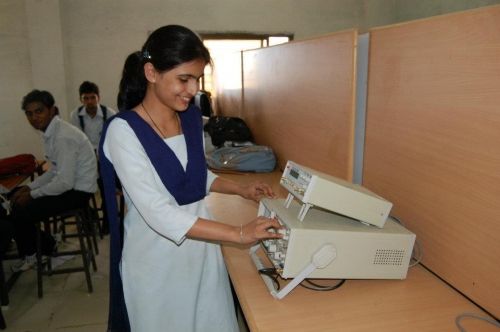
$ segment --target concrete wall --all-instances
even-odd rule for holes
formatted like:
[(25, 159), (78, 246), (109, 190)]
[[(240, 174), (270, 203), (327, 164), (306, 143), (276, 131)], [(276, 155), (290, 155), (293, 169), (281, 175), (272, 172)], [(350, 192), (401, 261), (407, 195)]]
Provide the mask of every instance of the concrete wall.
[(139, 3), (135, 0), (123, 0), (121, 1), (61, 1), (62, 22), (64, 34), (64, 48), (67, 67), (67, 92), (69, 106), (76, 106), (78, 101), (76, 92), (79, 84), (86, 79), (97, 82), (102, 89), (102, 97), (104, 102), (114, 107), (117, 90), (117, 84), (125, 57), (131, 52), (139, 49), (146, 40), (148, 32), (167, 24), (181, 24), (199, 32), (226, 32), (230, 31), (262, 33), (271, 32), (286, 32), (293, 33), (299, 38), (347, 28), (357, 24), (359, 16), (358, 1), (342, 0), (328, 1), (324, 0), (302, 1), (291, 1), (285, 0), (273, 1), (257, 0), (250, 3), (246, 0), (200, 0), (196, 1), (174, 0), (151, 0)]
[(31, 129), (20, 109), (20, 99), (33, 86), (32, 69), (30, 55), (30, 41), (26, 21), (26, 10), (24, 1), (0, 1), (0, 66), (2, 74), (0, 80), (0, 103), (2, 107), (0, 114), (0, 158), (17, 152), (32, 151), (41, 154), (36, 131)]
[(438, 0), (440, 1), (432, 0), (420, 0), (416, 1), (412, 0), (390, 0), (394, 5), (394, 22), (402, 22), (426, 17), (444, 14), (452, 12), (461, 11), (489, 5), (499, 4), (500, 1), (492, 0)]
[(79, 104), (77, 88), (83, 80), (92, 80), (100, 86), (102, 103), (115, 108), (118, 82), (124, 60), (129, 53), (140, 48), (150, 32), (160, 26), (168, 24), (183, 24), (199, 32), (293, 33), (297, 40), (355, 27), (362, 32), (371, 27), (458, 10), (499, 3), (500, 0), (424, 0), (420, 1), (406, 0), (254, 0), (250, 2), (246, 0), (144, 0), (1, 0), (0, 5), (0, 66), (2, 73), (0, 80), (0, 99), (3, 109), (0, 115), (0, 158), (20, 152), (31, 152), (39, 157), (43, 157), (40, 141), (20, 112), (20, 99), (33, 88), (44, 89), (53, 92), (64, 119)]

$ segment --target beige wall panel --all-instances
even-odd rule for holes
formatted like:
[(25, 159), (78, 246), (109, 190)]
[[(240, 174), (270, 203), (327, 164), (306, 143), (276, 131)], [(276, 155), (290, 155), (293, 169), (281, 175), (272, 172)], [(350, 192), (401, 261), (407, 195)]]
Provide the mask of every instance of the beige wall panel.
[(355, 54), (357, 33), (354, 29), (313, 39), (284, 44), (268, 48), (244, 52), (243, 63), (243, 117), (249, 125), (258, 143), (271, 146), (275, 150), (280, 167), (284, 166), (287, 160), (292, 160), (347, 180), (352, 180), (352, 161), (353, 157)]
[(423, 263), (429, 268), (486, 309), (498, 317), (500, 313), (500, 69), (500, 6), (443, 16), (374, 30), (371, 34), (364, 172), (364, 185), (394, 203), (393, 213), (415, 232), (424, 252)]
[(213, 68), (214, 72), (214, 82), (216, 89), (216, 94), (214, 97), (215, 113), (218, 115), (241, 117), (242, 101), (242, 52), (230, 52), (223, 55), (224, 56), (218, 55), (219, 63), (215, 63)]

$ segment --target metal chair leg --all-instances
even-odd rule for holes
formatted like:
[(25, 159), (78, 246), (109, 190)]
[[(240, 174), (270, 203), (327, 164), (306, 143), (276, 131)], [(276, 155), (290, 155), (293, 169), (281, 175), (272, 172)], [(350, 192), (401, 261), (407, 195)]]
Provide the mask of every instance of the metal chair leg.
[[(54, 256), (77, 255), (81, 255), (82, 259), (82, 266), (78, 267), (60, 268), (53, 268), (49, 262), (47, 266), (46, 270), (42, 260), (41, 222), (37, 226), (37, 270), (38, 296), (43, 298), (43, 275), (49, 275), (70, 273), (77, 272), (84, 272), (89, 293), (93, 292), (92, 282), (90, 272), (90, 263), (92, 263), (94, 271), (98, 270), (92, 246), (91, 231), (89, 228), (90, 223), (86, 216), (87, 212), (85, 209), (72, 210), (53, 216), (56, 220), (60, 220), (63, 228), (68, 224), (74, 224), (76, 228), (76, 233), (70, 236), (78, 237), (79, 249), (73, 250), (60, 251), (54, 254)], [(67, 219), (72, 217), (75, 221), (68, 222)]]
[(3, 314), (1, 310), (1, 307), (0, 310), (0, 329), (4, 330), (5, 328), (6, 330), (6, 325), (5, 320), (3, 316)]
[(37, 282), (38, 297), (41, 298), (43, 297), (43, 272), (42, 255), (41, 234), (41, 223), (39, 222), (36, 226), (36, 256), (37, 262), (36, 266)]
[[(78, 237), (82, 253), (82, 260), (88, 288), (89, 293), (93, 292), (93, 289), (90, 275), (89, 264), (89, 254), (93, 260), (93, 264), (95, 264), (95, 260), (93, 259), (93, 255), (91, 247), (86, 247), (84, 237), (85, 232), (83, 228), (83, 217), (80, 212), (76, 217), (76, 225), (79, 236)], [(87, 238), (87, 244), (89, 244), (88, 236)]]

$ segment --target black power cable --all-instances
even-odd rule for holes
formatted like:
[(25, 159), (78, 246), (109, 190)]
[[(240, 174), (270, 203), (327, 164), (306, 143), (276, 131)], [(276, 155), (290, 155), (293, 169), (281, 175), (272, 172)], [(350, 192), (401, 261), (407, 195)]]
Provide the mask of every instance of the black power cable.
[[(317, 291), (329, 291), (334, 290), (340, 287), (345, 283), (346, 279), (342, 279), (336, 284), (332, 286), (326, 286), (320, 285), (308, 279), (306, 279), (299, 284), (306, 289)], [(272, 280), (275, 286), (276, 290), (280, 290), (281, 287), (278, 278), (281, 278), (277, 272), (275, 268), (263, 268), (258, 270), (259, 273), (268, 277)]]

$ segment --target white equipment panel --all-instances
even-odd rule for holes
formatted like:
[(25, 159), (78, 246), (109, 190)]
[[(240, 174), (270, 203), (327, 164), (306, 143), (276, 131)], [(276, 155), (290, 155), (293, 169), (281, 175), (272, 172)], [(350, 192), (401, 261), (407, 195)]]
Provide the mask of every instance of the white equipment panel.
[(285, 206), (288, 207), (295, 196), (303, 204), (298, 213), (298, 219), (302, 221), (311, 207), (316, 206), (378, 227), (383, 227), (388, 217), (392, 207), (392, 203), (361, 186), (303, 166), (291, 161), (288, 161), (280, 181), (280, 184), (289, 191)]
[[(305, 278), (360, 279), (405, 279), (407, 273), (415, 239), (415, 235), (389, 217), (384, 228), (370, 227), (349, 218), (332, 213), (314, 209), (309, 212), (303, 221), (298, 220), (297, 215), (301, 207), (297, 202), (292, 201), (289, 208), (284, 207), (284, 199), (275, 200), (266, 198), (260, 201), (258, 216), (276, 217), (283, 227), (279, 232), (284, 235), (282, 239), (270, 239), (262, 241), (260, 245), (282, 278), (296, 278), (278, 293), (266, 275), (262, 277), (274, 297), (281, 299)], [(252, 247), (250, 254), (258, 270), (264, 266), (256, 254), (259, 245)]]

